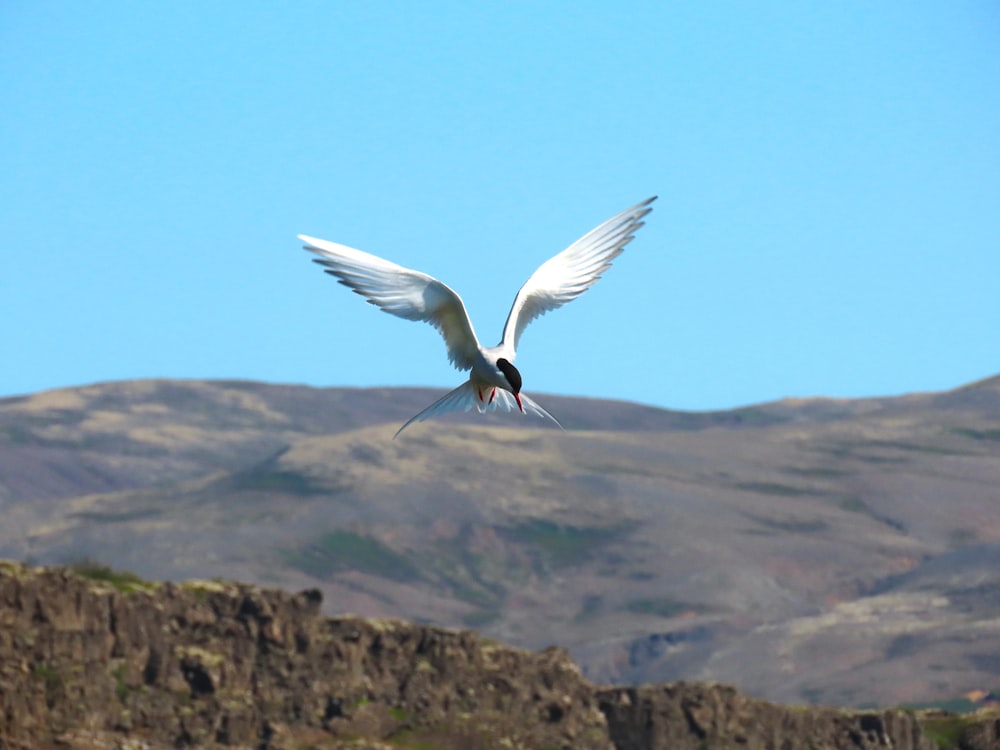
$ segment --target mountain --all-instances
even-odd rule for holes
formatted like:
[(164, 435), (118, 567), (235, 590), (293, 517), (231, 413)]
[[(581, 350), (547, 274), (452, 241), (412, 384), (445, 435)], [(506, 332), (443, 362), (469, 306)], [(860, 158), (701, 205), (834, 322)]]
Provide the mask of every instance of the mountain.
[(563, 644), (594, 681), (634, 683), (682, 679), (723, 681), (769, 701), (854, 705), (938, 700), (1000, 683), (1000, 588), (994, 565), (1000, 546), (1000, 376), (947, 392), (858, 400), (796, 399), (719, 412), (683, 413), (618, 402), (550, 397), (541, 400), (567, 427), (567, 433), (515, 416), (466, 416), (418, 425), (392, 441), (397, 426), (440, 394), (426, 389), (327, 389), (230, 381), (136, 381), (100, 384), (0, 400), (0, 556), (50, 565), (92, 559), (154, 579), (235, 578), (291, 590), (317, 588), (325, 594), (326, 613), (409, 618), (425, 624), (475, 627), (496, 640), (532, 649)]

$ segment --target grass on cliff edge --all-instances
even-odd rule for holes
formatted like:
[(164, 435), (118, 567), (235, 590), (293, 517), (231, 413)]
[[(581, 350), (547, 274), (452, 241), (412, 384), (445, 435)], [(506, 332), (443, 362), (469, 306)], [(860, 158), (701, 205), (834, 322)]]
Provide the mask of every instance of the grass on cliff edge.
[(940, 750), (954, 750), (966, 746), (966, 741), (971, 733), (979, 724), (973, 717), (967, 714), (948, 714), (933, 716), (921, 716), (920, 722), (925, 737), (935, 742)]
[(129, 571), (116, 570), (111, 567), (90, 559), (85, 559), (68, 566), (78, 576), (95, 582), (108, 585), (124, 593), (132, 593), (140, 591), (151, 591), (156, 589), (160, 584), (148, 581)]

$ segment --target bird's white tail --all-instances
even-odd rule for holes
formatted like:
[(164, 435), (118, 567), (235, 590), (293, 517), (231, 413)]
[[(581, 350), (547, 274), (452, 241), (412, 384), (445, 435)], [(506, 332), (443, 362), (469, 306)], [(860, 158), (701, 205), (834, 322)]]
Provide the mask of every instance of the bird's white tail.
[[(480, 413), (500, 409), (504, 411), (519, 411), (516, 400), (511, 393), (502, 389), (486, 389), (480, 398), (479, 388), (469, 380), (450, 392), (407, 421), (394, 435), (394, 439), (413, 423), (423, 421), (431, 417), (451, 412), (466, 411), (476, 408)], [(522, 392), (520, 396), (525, 412), (550, 420), (562, 429), (564, 429), (557, 419)]]

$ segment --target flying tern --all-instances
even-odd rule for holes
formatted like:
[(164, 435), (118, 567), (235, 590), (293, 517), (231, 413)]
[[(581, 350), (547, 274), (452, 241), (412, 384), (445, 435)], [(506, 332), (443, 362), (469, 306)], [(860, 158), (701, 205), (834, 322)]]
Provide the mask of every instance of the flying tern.
[(298, 236), (307, 250), (320, 257), (313, 260), (343, 284), (382, 310), (407, 320), (424, 321), (434, 326), (444, 338), (449, 359), (457, 369), (470, 372), (467, 381), (407, 421), (397, 432), (394, 438), (413, 423), (451, 411), (468, 411), (474, 407), (481, 413), (499, 408), (509, 412), (515, 408), (550, 420), (562, 429), (557, 419), (521, 391), (522, 378), (514, 364), (516, 349), (523, 331), (532, 320), (575, 299), (592, 286), (631, 240), (651, 208), (654, 196), (616, 215), (595, 228), (539, 267), (517, 293), (507, 318), (500, 343), (492, 347), (484, 347), (479, 342), (461, 297), (444, 283), (424, 273), (406, 268), (371, 254), (339, 244), (303, 235)]

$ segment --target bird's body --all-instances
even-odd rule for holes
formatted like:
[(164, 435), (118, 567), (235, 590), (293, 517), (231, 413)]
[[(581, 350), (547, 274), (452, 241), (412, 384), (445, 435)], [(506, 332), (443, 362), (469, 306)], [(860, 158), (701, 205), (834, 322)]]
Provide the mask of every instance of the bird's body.
[(513, 365), (519, 340), (524, 329), (533, 319), (574, 299), (592, 286), (631, 240), (647, 214), (654, 197), (632, 207), (603, 223), (542, 265), (520, 289), (509, 312), (500, 343), (484, 348), (479, 342), (460, 296), (437, 279), (356, 249), (299, 234), (307, 250), (320, 256), (315, 260), (342, 283), (384, 311), (406, 319), (426, 321), (436, 327), (445, 339), (450, 361), (459, 369), (469, 372), (469, 380), (403, 424), (396, 436), (414, 422), (451, 411), (466, 411), (475, 407), (479, 412), (500, 408), (508, 411), (514, 408), (549, 419), (561, 427), (556, 419), (521, 391), (522, 380), (519, 372)]

